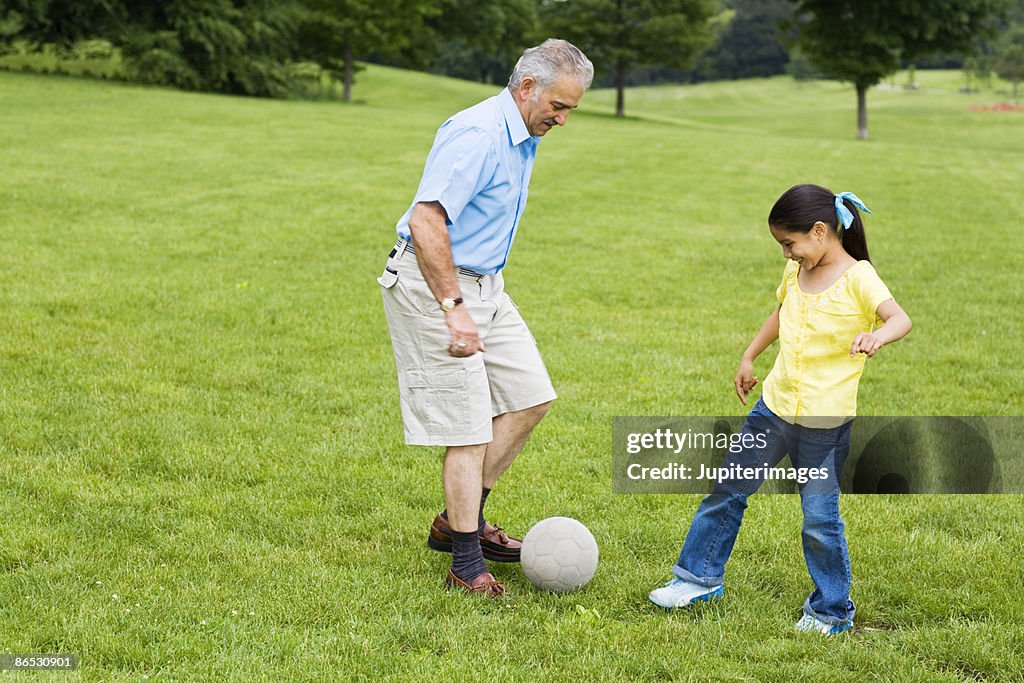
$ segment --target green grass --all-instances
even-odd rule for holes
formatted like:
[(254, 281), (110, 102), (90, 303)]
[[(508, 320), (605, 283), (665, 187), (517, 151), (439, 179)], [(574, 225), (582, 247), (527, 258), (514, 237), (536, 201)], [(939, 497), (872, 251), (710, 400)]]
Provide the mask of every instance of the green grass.
[[(789, 495), (754, 499), (729, 566), (728, 599), (692, 612), (666, 615), (645, 602), (645, 593), (669, 573), (698, 497), (611, 495), (611, 417), (618, 415), (741, 414), (730, 387), (738, 356), (771, 308), (783, 261), (764, 224), (774, 198), (795, 182), (817, 182), (859, 194), (875, 212), (866, 222), (875, 265), (916, 324), (912, 335), (870, 361), (860, 392), (861, 414), (1016, 415), (1024, 405), (1021, 347), (1024, 255), (1024, 113), (972, 112), (968, 105), (1005, 99), (996, 93), (956, 94), (956, 74), (918, 74), (922, 91), (872, 90), (870, 142), (854, 141), (854, 95), (846, 86), (779, 79), (628, 91), (626, 121), (610, 117), (612, 94), (598, 91), (541, 145), (530, 202), (505, 278), (540, 345), (561, 398), (488, 502), (489, 516), (521, 534), (538, 519), (560, 514), (583, 519), (601, 543), (602, 565), (586, 590), (559, 597), (535, 592), (515, 567), (496, 567), (512, 597), (494, 605), (449, 594), (441, 586), (447, 558), (425, 549), (426, 526), (441, 505), (438, 451), (403, 446), (391, 350), (376, 282), (398, 218), (412, 197), (434, 132), (447, 115), (492, 93), (494, 88), (370, 66), (360, 77), (354, 104), (265, 101), (0, 72), (0, 135), (4, 141), (0, 190), (0, 482), (0, 651), (80, 653), (80, 680), (743, 680), (1020, 680), (1024, 664), (1021, 498), (1012, 496), (844, 497), (859, 623), (851, 637), (828, 642), (791, 632), (809, 584), (799, 545), (799, 504)], [(767, 352), (756, 369), (764, 377), (773, 356)]]

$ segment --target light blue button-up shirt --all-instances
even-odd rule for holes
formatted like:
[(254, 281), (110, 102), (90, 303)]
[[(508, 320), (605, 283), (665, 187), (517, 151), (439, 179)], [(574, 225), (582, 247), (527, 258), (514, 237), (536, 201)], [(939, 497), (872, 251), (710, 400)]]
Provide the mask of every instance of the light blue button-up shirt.
[(510, 92), (506, 87), (497, 95), (454, 115), (440, 127), (426, 162), (422, 178), (413, 203), (397, 224), (398, 236), (410, 239), (408, 222), (415, 204), (438, 201), (445, 208), (454, 265), (485, 274), (496, 274), (506, 265), (510, 249), (527, 202), (528, 186), (540, 137), (530, 135)]

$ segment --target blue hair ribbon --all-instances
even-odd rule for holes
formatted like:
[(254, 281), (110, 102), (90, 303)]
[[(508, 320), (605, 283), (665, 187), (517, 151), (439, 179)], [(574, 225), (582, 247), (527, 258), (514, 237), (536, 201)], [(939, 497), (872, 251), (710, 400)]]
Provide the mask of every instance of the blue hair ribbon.
[(838, 216), (844, 230), (849, 228), (854, 219), (853, 213), (845, 206), (843, 200), (847, 199), (860, 209), (868, 213), (872, 213), (864, 203), (854, 194), (850, 192), (843, 192), (835, 195), (835, 205)]

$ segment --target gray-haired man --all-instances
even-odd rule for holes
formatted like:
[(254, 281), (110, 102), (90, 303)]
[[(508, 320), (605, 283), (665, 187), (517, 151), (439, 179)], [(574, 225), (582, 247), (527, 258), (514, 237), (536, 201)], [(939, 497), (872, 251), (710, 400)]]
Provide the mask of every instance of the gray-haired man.
[(413, 203), (397, 225), (398, 240), (380, 279), (397, 368), (406, 443), (446, 446), (442, 476), (447, 509), (434, 519), (427, 542), (431, 548), (453, 553), (446, 584), (492, 597), (503, 594), (506, 588), (488, 572), (484, 560), (518, 562), (521, 543), (484, 521), (483, 505), (491, 488), (516, 457), (556, 396), (532, 335), (504, 290), (502, 275), (526, 202), (531, 171), (540, 138), (554, 126), (562, 126), (591, 83), (594, 67), (570, 42), (552, 39), (525, 51), (511, 74), (509, 86), (497, 95), (453, 116), (438, 131)]

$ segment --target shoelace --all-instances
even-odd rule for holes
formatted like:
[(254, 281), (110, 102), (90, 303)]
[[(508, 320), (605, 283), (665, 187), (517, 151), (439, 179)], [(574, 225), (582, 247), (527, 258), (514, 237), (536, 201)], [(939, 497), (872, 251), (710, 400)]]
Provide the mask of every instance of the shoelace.
[[(506, 588), (503, 583), (492, 576), (492, 579), (484, 582), (474, 587), (470, 584), (463, 581), (456, 576), (453, 580), (449, 577), (450, 585), (456, 584), (461, 586), (472, 593), (486, 593), (498, 595), (506, 593)], [(450, 574), (451, 578), (455, 574)]]
[(499, 543), (506, 545), (509, 543), (509, 537), (506, 535), (501, 527), (497, 525), (492, 525), (493, 531), (497, 534)]

